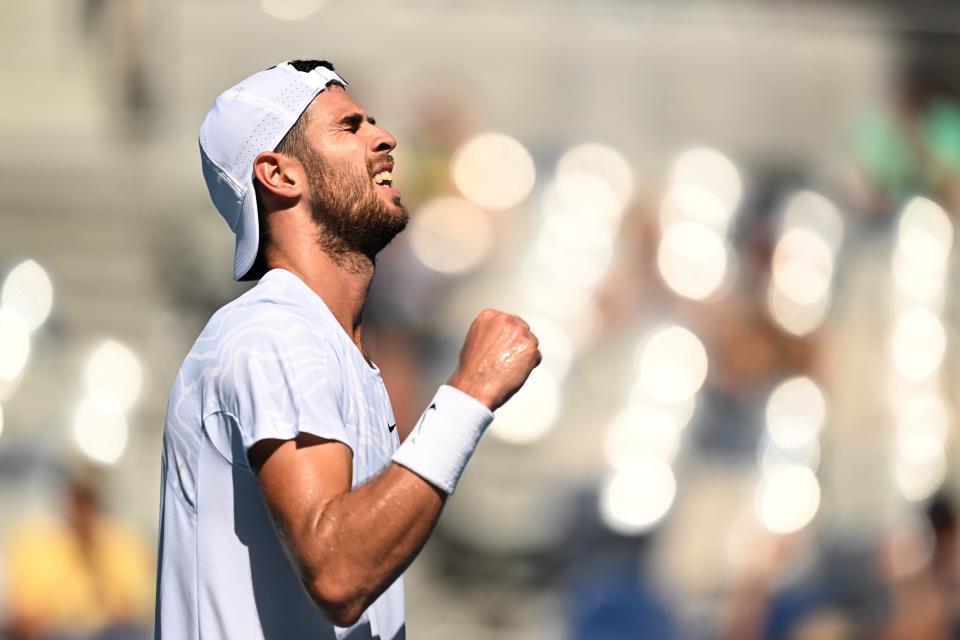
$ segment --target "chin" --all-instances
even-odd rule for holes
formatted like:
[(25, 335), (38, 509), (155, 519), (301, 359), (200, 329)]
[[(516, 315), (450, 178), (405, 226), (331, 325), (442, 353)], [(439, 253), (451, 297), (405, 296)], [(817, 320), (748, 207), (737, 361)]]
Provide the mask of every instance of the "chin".
[(403, 216), (405, 219), (409, 217), (408, 211), (402, 202), (400, 196), (395, 196), (389, 200), (390, 204), (392, 205), (391, 209), (395, 212)]

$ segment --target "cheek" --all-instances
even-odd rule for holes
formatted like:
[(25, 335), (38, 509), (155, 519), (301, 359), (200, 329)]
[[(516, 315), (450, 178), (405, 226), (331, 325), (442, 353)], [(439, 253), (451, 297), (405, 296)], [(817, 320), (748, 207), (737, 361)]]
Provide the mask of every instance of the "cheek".
[(361, 178), (370, 182), (371, 177), (369, 173), (370, 168), (368, 164), (368, 159), (365, 150), (361, 149), (346, 153), (342, 156), (340, 166), (342, 170), (341, 173), (357, 179)]
[(367, 151), (364, 141), (355, 134), (344, 133), (327, 139), (322, 145), (318, 145), (318, 149), (327, 161), (340, 167), (358, 164), (365, 167), (367, 160)]
[(369, 173), (365, 158), (352, 154), (346, 154), (333, 159), (329, 163), (330, 176), (340, 183), (355, 183), (361, 181), (370, 181)]
[(356, 134), (344, 133), (336, 137), (336, 139), (328, 140), (326, 143), (325, 153), (341, 157), (353, 157), (364, 151), (363, 143)]

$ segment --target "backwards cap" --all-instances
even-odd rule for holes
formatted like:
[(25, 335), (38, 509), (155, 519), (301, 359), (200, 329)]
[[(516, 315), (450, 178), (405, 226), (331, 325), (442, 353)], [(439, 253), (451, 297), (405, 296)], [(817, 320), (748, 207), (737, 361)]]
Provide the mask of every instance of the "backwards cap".
[(213, 203), (236, 236), (234, 275), (235, 280), (245, 280), (257, 256), (259, 241), (258, 211), (253, 183), (253, 161), (260, 152), (274, 150), (316, 96), (331, 83), (348, 84), (326, 63), (288, 61), (252, 75), (219, 95), (201, 125), (199, 139), (203, 175)]

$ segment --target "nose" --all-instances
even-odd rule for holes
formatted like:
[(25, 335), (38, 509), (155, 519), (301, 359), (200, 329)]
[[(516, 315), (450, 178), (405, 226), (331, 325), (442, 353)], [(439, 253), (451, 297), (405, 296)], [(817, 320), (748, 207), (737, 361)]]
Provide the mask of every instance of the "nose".
[(382, 127), (374, 126), (373, 129), (374, 132), (371, 138), (371, 146), (374, 152), (382, 153), (391, 151), (397, 146), (397, 141), (391, 133)]

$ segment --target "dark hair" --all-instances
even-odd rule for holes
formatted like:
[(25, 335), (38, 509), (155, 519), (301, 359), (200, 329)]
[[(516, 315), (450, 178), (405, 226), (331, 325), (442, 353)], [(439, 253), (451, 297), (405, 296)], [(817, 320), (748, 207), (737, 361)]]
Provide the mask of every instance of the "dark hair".
[[(275, 152), (302, 160), (310, 148), (306, 133), (309, 118), (306, 109), (298, 118), (274, 149)], [(269, 229), (262, 214), (261, 186), (258, 179), (254, 175), (254, 188), (256, 193), (258, 212), (259, 235), (258, 250), (253, 264), (248, 272), (240, 280), (253, 280), (258, 279), (267, 272), (265, 253), (270, 243)], [(333, 64), (325, 60), (292, 60), (288, 63), (297, 70), (304, 73), (308, 73), (321, 66), (334, 72)], [(333, 81), (327, 85), (340, 83)]]

